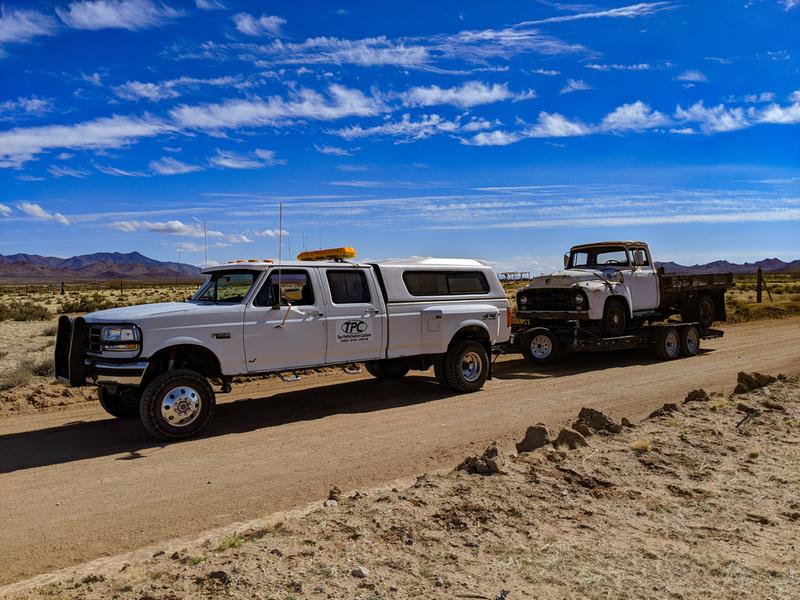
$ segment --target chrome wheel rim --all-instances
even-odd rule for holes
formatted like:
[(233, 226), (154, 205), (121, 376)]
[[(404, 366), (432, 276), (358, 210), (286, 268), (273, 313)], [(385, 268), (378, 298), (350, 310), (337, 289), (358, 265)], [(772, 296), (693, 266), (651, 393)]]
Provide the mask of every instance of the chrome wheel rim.
[(696, 331), (692, 330), (687, 333), (686, 340), (686, 347), (689, 352), (693, 354), (698, 350), (699, 344), (699, 340), (698, 335)]
[(538, 359), (546, 359), (552, 354), (553, 348), (552, 341), (548, 335), (540, 334), (533, 337), (530, 344), (530, 351), (533, 356)]
[(665, 340), (665, 347), (666, 353), (670, 356), (676, 356), (679, 352), (679, 341), (677, 333), (673, 331), (668, 333)]
[(185, 427), (189, 425), (198, 418), (202, 404), (199, 392), (190, 386), (179, 386), (172, 389), (163, 396), (161, 403), (161, 415), (168, 424), (175, 427)]
[(480, 378), (483, 368), (483, 361), (480, 355), (477, 352), (471, 351), (464, 354), (461, 363), (462, 376), (466, 382), (474, 382)]

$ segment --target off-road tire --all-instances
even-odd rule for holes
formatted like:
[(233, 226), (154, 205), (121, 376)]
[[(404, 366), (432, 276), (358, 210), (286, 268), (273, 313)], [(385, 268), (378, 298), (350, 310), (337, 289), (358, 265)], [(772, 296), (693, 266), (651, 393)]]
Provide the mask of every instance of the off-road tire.
[[(484, 345), (477, 341), (465, 339), (453, 342), (444, 357), (443, 366), (444, 377), (450, 388), (458, 392), (468, 393), (480, 390), (488, 377), (490, 366), (490, 357)], [(474, 365), (474, 373), (472, 369), (470, 365)]]
[(557, 340), (553, 333), (547, 328), (534, 328), (527, 331), (522, 335), (520, 343), (520, 348), (523, 355), (526, 359), (535, 364), (546, 364), (551, 362), (556, 357), (558, 350)]
[(365, 363), (368, 372), (378, 379), (385, 380), (393, 380), (402, 379), (410, 370), (408, 366), (401, 362), (387, 360), (385, 361), (372, 361)]
[(137, 388), (130, 388), (112, 393), (108, 388), (101, 386), (98, 389), (99, 403), (105, 411), (116, 418), (125, 419), (135, 418), (139, 416), (140, 412), (140, 405), (141, 391)]
[(700, 333), (697, 327), (693, 326), (689, 326), (680, 328), (680, 349), (681, 355), (688, 357), (697, 355), (700, 349)]
[(679, 357), (681, 349), (680, 336), (678, 330), (674, 327), (666, 327), (660, 332), (655, 348), (655, 352), (658, 358), (665, 360), (673, 360)]
[[(140, 417), (144, 427), (150, 435), (159, 440), (168, 441), (180, 440), (193, 437), (207, 425), (213, 417), (215, 410), (215, 394), (207, 378), (194, 371), (186, 369), (176, 369), (158, 375), (148, 384), (143, 393), (140, 405)], [(185, 425), (176, 426), (172, 424), (163, 416), (162, 403), (170, 392), (177, 389), (196, 394), (199, 400), (199, 406), (196, 417), (190, 422)]]
[(601, 323), (604, 334), (610, 337), (618, 337), (623, 335), (627, 328), (627, 310), (624, 303), (617, 298), (612, 297), (607, 300), (605, 304)]
[(687, 309), (680, 315), (684, 322), (696, 322), (700, 324), (701, 328), (706, 329), (712, 326), (716, 315), (716, 308), (713, 300), (708, 294), (700, 294), (689, 300)]

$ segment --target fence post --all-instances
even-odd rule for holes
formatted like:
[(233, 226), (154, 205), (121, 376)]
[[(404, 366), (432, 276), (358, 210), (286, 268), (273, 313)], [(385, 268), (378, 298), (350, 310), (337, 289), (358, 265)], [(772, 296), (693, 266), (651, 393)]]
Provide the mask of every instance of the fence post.
[(757, 279), (756, 302), (758, 303), (762, 303), (762, 296), (763, 276), (763, 272), (761, 266), (757, 270)]

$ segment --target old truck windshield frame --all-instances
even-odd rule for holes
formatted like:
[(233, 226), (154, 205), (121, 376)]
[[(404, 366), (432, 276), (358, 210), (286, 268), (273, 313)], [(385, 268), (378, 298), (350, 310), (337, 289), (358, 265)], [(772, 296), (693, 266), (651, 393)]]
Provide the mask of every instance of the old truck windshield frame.
[[(628, 267), (632, 264), (627, 246), (604, 246), (602, 247), (594, 247), (576, 248), (571, 251), (568, 268)], [(582, 254), (586, 258), (580, 258)]]

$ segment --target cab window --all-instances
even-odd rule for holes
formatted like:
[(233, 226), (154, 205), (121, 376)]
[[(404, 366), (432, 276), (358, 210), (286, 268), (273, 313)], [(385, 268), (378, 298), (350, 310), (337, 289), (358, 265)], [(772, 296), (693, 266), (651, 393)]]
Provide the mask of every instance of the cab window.
[(219, 303), (239, 303), (243, 301), (249, 292), (260, 272), (256, 271), (241, 271), (237, 272), (224, 271), (211, 274), (208, 280), (195, 295), (192, 300)]
[(314, 293), (309, 274), (306, 270), (281, 269), (272, 271), (254, 299), (254, 306), (269, 307), (277, 305), (284, 306), (310, 306), (315, 304)]
[(572, 253), (570, 264), (571, 267), (591, 267), (614, 266), (629, 266), (629, 260), (627, 252), (625, 248), (615, 247), (601, 247), (576, 251)]
[(414, 296), (431, 296), (477, 294), (485, 294), (489, 292), (489, 285), (484, 274), (479, 271), (406, 271), (403, 275), (404, 282), (410, 294)]
[(331, 299), (334, 304), (350, 304), (371, 303), (371, 296), (366, 275), (362, 270), (327, 270), (326, 275), (331, 294)]

